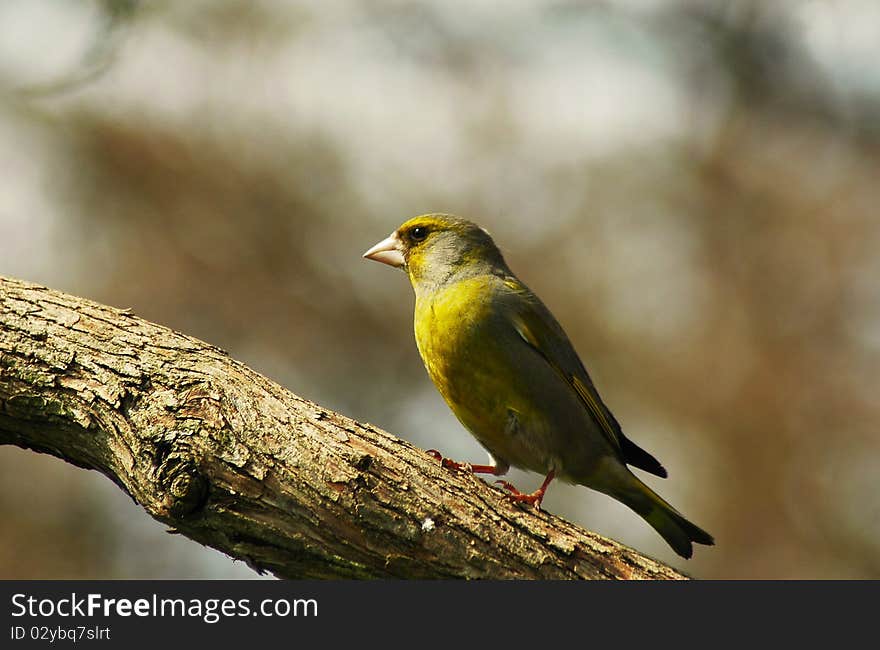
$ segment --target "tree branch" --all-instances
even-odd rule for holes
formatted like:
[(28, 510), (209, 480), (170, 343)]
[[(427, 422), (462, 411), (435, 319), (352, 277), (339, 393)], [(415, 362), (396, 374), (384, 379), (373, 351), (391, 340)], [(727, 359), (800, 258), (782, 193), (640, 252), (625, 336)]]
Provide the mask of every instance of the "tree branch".
[(106, 475), (155, 518), (188, 537), (248, 563), (253, 569), (291, 578), (684, 578), (675, 570), (550, 514), (512, 504), (485, 482), (465, 472), (446, 470), (420, 449), (370, 425), (359, 423), (297, 396), (232, 359), (218, 348), (116, 309), (25, 282), (0, 278), (0, 442), (43, 452)]

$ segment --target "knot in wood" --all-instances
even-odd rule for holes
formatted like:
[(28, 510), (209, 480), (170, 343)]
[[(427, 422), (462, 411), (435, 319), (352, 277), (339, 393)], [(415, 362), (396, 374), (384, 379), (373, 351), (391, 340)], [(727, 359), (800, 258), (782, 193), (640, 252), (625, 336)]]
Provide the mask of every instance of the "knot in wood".
[(167, 496), (165, 506), (168, 513), (174, 518), (182, 518), (201, 509), (206, 501), (208, 493), (208, 482), (193, 464), (183, 463), (176, 466), (164, 479)]

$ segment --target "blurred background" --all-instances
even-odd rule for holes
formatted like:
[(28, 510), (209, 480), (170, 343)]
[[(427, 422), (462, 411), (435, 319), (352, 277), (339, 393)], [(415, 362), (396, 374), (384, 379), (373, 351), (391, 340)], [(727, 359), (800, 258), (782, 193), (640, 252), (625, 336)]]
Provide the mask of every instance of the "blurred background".
[[(425, 375), (412, 337), (412, 292), (403, 274), (360, 258), (363, 251), (413, 215), (437, 210), (469, 216), (491, 230), (515, 272), (541, 296), (564, 325), (627, 434), (663, 461), (671, 478), (649, 480), (673, 505), (716, 536), (716, 548), (697, 547), (693, 561), (681, 561), (637, 514), (589, 489), (553, 484), (546, 508), (703, 578), (880, 578), (880, 175), (880, 4), (873, 0), (692, 1), (688, 0), (351, 2), (293, 1), (4, 0), (0, 8), (0, 272), (117, 306), (215, 344), (300, 395), (454, 458), (482, 462), (483, 452), (452, 416)], [(215, 551), (167, 532), (105, 478), (14, 447), (1, 447), (0, 463), (0, 578), (251, 578), (255, 573)], [(514, 472), (512, 481), (522, 489), (535, 489), (542, 477)]]

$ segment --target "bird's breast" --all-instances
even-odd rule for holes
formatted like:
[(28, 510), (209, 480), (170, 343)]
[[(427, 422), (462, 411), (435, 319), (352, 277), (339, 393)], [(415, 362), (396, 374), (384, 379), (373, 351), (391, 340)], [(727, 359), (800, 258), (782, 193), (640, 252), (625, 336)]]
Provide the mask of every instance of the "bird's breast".
[(479, 277), (456, 282), (435, 292), (430, 297), (417, 297), (414, 324), (416, 342), (427, 371), (441, 393), (448, 400), (474, 368), (475, 357), (483, 346), (487, 320), (491, 314), (491, 295)]

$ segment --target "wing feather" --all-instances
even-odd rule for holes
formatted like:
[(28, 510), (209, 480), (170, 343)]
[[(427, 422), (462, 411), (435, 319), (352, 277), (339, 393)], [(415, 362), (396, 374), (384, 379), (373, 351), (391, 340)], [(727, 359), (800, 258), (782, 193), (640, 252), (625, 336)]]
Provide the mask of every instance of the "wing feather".
[(520, 307), (514, 314), (514, 326), (519, 337), (538, 353), (575, 392), (606, 439), (626, 463), (665, 478), (667, 473), (660, 463), (650, 454), (625, 437), (618, 423), (608, 408), (604, 405), (587, 372), (562, 328), (543, 303), (518, 281), (512, 279), (505, 282), (507, 287), (516, 291), (523, 300), (516, 300), (517, 305), (525, 304), (526, 308)]

